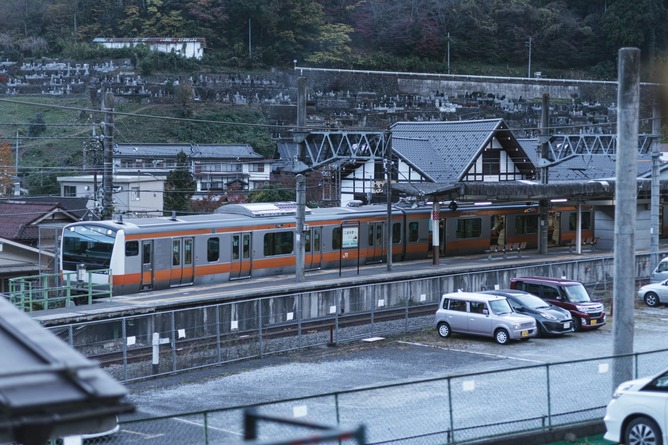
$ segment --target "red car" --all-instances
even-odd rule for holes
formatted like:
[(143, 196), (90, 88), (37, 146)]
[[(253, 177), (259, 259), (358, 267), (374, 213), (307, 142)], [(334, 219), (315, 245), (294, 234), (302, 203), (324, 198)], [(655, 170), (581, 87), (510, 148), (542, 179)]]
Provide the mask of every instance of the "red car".
[(511, 279), (510, 285), (511, 289), (519, 289), (534, 294), (546, 301), (569, 311), (572, 317), (575, 330), (596, 329), (606, 324), (606, 315), (602, 303), (592, 301), (584, 285), (578, 281), (545, 277), (518, 277)]

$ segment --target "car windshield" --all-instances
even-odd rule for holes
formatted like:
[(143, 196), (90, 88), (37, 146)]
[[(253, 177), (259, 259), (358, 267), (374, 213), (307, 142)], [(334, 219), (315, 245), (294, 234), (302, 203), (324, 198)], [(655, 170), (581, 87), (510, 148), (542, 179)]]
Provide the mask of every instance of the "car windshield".
[(591, 302), (591, 300), (584, 286), (580, 283), (576, 285), (564, 286), (567, 297), (570, 302), (576, 303)]
[(507, 300), (505, 299), (491, 300), (489, 303), (491, 310), (495, 315), (499, 315), (503, 314), (512, 313), (513, 311)]
[(513, 298), (523, 306), (528, 308), (535, 309), (548, 308), (549, 306), (545, 301), (533, 295), (527, 294), (523, 294), (519, 295), (514, 295)]
[(654, 379), (643, 389), (646, 390), (664, 391), (668, 391), (668, 370)]

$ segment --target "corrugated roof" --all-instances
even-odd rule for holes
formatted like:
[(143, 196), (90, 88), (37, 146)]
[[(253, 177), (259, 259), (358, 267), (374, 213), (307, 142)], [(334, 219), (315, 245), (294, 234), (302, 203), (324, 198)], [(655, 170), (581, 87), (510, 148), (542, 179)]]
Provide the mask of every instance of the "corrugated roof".
[[(594, 154), (592, 155), (582, 155), (571, 158), (552, 166), (548, 166), (548, 177), (550, 181), (593, 180), (593, 179), (610, 178), (616, 176), (616, 156), (612, 155)], [(539, 159), (537, 149), (538, 139), (518, 139), (518, 141), (533, 164), (537, 166)], [(651, 154), (638, 153), (637, 158), (638, 159), (637, 168), (638, 177), (645, 175), (651, 171)]]
[(70, 218), (67, 222), (73, 222), (79, 220), (75, 216), (63, 210), (60, 204), (46, 203), (38, 203), (16, 200), (12, 201), (0, 201), (0, 229), (0, 238), (5, 238), (16, 241), (23, 240), (33, 240), (38, 238), (38, 228), (37, 224), (47, 215), (57, 212), (61, 213)]
[(191, 158), (198, 159), (228, 159), (253, 160), (262, 159), (263, 156), (255, 152), (250, 144), (246, 144), (115, 144), (114, 149), (114, 157), (165, 158), (173, 158), (182, 151)]

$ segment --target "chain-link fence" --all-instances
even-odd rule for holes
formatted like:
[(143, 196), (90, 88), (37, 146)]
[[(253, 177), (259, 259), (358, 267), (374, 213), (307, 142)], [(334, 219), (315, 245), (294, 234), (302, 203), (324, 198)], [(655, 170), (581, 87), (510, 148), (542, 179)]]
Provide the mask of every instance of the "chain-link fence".
[[(616, 360), (632, 361), (634, 377), (653, 375), (666, 367), (668, 349), (619, 357), (607, 357), (540, 365), (400, 383), (324, 394), (303, 398), (278, 401), (253, 406), (258, 413), (322, 425), (331, 425), (350, 428), (363, 425), (367, 443), (424, 445), (468, 442), (494, 437), (546, 430), (559, 426), (602, 419), (613, 390), (612, 375)], [(104, 439), (105, 444), (126, 444), (154, 439), (163, 444), (242, 444), (244, 435), (244, 412), (249, 406), (221, 409), (121, 422), (119, 432)], [(270, 443), (274, 440), (304, 437), (304, 428), (288, 423), (264, 425), (258, 429), (256, 439)]]
[[(389, 297), (383, 286), (354, 287), (258, 299), (100, 321), (72, 324), (49, 329), (84, 355), (99, 362), (115, 378), (122, 381), (130, 381), (168, 373), (188, 370), (304, 348), (423, 329), (433, 324), (435, 308), (441, 293), (436, 291), (411, 295), (407, 284), (404, 291), (399, 296)], [(398, 287), (395, 282), (393, 295)]]
[[(436, 306), (442, 294), (459, 289), (474, 290), (493, 287), (495, 283), (507, 283), (515, 270), (508, 268), (489, 272), (481, 271), (437, 277), (333, 288), (205, 306), (53, 327), (49, 329), (85, 356), (98, 361), (118, 380), (130, 381), (310, 347), (346, 342), (376, 336), (394, 335), (419, 330), (433, 325)], [(587, 278), (587, 274), (593, 274), (594, 280), (584, 282), (593, 298), (609, 305), (612, 286), (607, 271), (609, 261), (604, 259), (593, 263), (570, 262), (522, 268), (522, 273), (528, 275), (559, 276), (556, 269), (564, 275)]]

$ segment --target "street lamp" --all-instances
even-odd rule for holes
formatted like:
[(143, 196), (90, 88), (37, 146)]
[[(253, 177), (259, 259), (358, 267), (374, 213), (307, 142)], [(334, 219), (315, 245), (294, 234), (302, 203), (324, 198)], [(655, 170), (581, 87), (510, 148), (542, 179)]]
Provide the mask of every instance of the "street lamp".
[(529, 37), (529, 39), (525, 44), (528, 48), (528, 78), (531, 78), (531, 59), (532, 41), (532, 37)]

